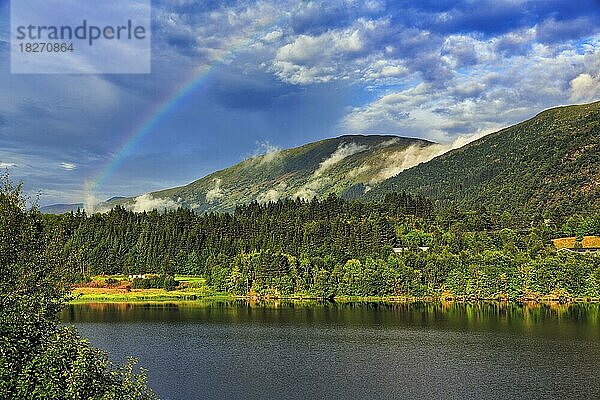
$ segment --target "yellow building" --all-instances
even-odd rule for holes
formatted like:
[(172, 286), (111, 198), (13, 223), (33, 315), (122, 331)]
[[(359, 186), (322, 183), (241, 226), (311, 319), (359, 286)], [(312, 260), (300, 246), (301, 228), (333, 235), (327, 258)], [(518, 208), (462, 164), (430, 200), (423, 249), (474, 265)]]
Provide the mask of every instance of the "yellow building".
[(584, 236), (581, 242), (577, 241), (576, 237), (569, 237), (553, 239), (553, 243), (558, 251), (568, 251), (582, 253), (593, 253), (600, 252), (600, 236)]

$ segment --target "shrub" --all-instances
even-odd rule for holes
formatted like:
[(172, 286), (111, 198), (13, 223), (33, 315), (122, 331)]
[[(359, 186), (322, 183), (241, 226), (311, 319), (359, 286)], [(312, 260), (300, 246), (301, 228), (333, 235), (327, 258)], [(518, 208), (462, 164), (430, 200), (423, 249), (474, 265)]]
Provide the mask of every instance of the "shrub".
[(120, 368), (110, 363), (102, 352), (92, 347), (71, 328), (60, 327), (57, 315), (69, 296), (73, 276), (68, 275), (68, 261), (64, 260), (60, 247), (61, 232), (44, 232), (39, 211), (26, 209), (24, 200), (20, 194), (20, 186), (14, 187), (6, 177), (0, 180), (0, 399), (149, 399), (156, 398), (151, 390), (146, 387), (144, 374), (134, 375), (132, 363)]

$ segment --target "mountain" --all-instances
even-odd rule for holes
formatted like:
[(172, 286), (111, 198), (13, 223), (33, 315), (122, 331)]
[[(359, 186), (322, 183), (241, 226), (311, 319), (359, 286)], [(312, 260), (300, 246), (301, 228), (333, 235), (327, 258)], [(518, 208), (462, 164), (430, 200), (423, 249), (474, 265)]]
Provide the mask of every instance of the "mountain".
[[(71, 212), (75, 212), (79, 210), (83, 210), (85, 208), (84, 203), (75, 203), (71, 204), (53, 204), (45, 206), (40, 206), (39, 211), (45, 214), (62, 214)], [(106, 200), (105, 204), (113, 203), (122, 200), (126, 200), (128, 197), (121, 197), (117, 196)]]
[(72, 211), (74, 212), (79, 209), (83, 209), (84, 207), (83, 203), (78, 203), (74, 204), (55, 204), (39, 207), (40, 212), (47, 214), (60, 214), (67, 213)]
[(419, 163), (423, 158), (430, 159), (440, 146), (426, 140), (405, 138), (388, 135), (347, 135), (324, 140), (285, 150), (270, 151), (265, 154), (247, 159), (236, 165), (213, 173), (187, 185), (151, 193), (134, 198), (107, 202), (109, 206), (119, 204), (137, 210), (173, 208), (179, 206), (189, 207), (200, 212), (211, 211), (231, 211), (239, 204), (256, 200), (260, 202), (275, 201), (281, 198), (292, 198), (299, 197), (308, 199), (333, 193), (349, 198), (361, 197), (373, 185)]
[(115, 196), (110, 198), (109, 199), (105, 201), (108, 202), (115, 202), (115, 201), (127, 199), (127, 197), (121, 196)]
[(406, 170), (374, 187), (364, 198), (369, 199), (381, 198), (389, 191), (404, 191), (429, 197), (440, 205), (453, 205), (465, 208), (484, 206), (499, 211), (523, 210), (566, 215), (600, 209), (600, 101), (590, 104), (560, 107), (547, 110), (526, 121), (486, 136), (463, 147), (446, 153), (427, 162)]
[[(100, 205), (98, 209), (107, 209), (119, 204), (136, 211), (188, 207), (200, 212), (233, 210), (237, 205), (254, 201), (264, 202), (297, 197), (308, 199), (333, 193), (348, 199), (382, 199), (386, 193), (404, 191), (429, 197), (439, 206), (453, 205), (467, 210), (483, 206), (496, 211), (520, 211), (567, 215), (600, 209), (600, 102), (590, 104), (560, 107), (544, 111), (529, 120), (488, 135), (457, 149), (423, 140), (387, 135), (348, 135), (307, 144), (296, 148), (272, 151), (245, 160), (229, 168), (215, 172), (187, 185), (146, 194), (133, 198), (115, 197)], [(53, 205), (53, 210), (69, 206), (75, 209), (80, 205)]]

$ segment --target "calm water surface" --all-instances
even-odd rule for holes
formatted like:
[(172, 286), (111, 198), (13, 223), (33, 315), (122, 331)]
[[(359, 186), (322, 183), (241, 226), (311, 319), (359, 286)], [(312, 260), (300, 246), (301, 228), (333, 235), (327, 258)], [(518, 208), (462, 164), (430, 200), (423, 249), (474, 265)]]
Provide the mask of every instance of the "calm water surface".
[(562, 306), (529, 306), (492, 303), (462, 304), (423, 303), (401, 304), (347, 303), (328, 304), (293, 302), (251, 304), (246, 302), (194, 302), (174, 304), (105, 304), (71, 305), (62, 314), (63, 321), (74, 324), (96, 346), (107, 350), (112, 360), (121, 361), (130, 356), (136, 356), (148, 371), (149, 383), (162, 399), (513, 399), (600, 399), (600, 310), (598, 304)]

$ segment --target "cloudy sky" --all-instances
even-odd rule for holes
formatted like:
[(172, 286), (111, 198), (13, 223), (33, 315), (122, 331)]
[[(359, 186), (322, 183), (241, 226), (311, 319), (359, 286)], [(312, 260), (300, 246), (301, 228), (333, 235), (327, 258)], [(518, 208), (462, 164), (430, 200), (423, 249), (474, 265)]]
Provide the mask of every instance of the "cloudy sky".
[[(10, 20), (8, 0), (0, 0), (0, 168), (7, 168), (14, 179), (23, 179), (28, 194), (42, 193), (40, 204), (83, 201), (84, 189), (100, 175), (105, 176), (94, 192), (101, 199), (119, 195), (136, 195), (153, 190), (183, 184), (275, 146), (285, 148), (328, 137), (351, 133), (385, 133), (449, 142), (458, 137), (488, 132), (526, 119), (551, 106), (600, 100), (600, 0), (524, 0), (308, 1), (275, 1), (157, 0), (153, 2), (152, 41), (152, 73), (148, 75), (11, 75), (9, 54)], [(126, 152), (118, 152), (130, 134), (195, 75), (203, 79)]]

